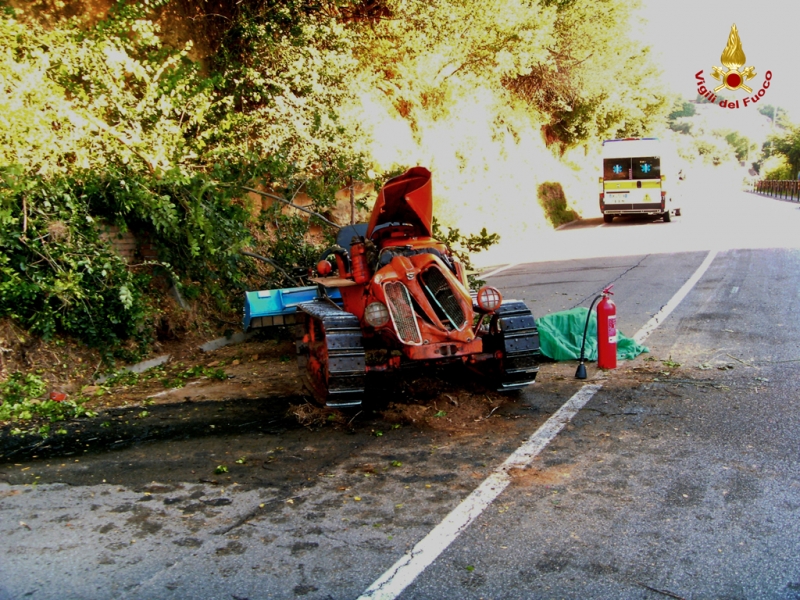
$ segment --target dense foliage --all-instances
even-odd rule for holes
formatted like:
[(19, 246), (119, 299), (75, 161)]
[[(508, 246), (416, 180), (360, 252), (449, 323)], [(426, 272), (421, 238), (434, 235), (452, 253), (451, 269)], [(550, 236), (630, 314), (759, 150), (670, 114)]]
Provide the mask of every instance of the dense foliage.
[(761, 154), (756, 143), (740, 132), (726, 128), (713, 127), (710, 123), (719, 123), (715, 120), (709, 120), (704, 113), (700, 112), (696, 108), (698, 104), (708, 104), (707, 99), (699, 95), (693, 103), (679, 97), (674, 100), (671, 112), (668, 117), (669, 127), (672, 131), (680, 134), (677, 138), (683, 150), (683, 158), (690, 161), (699, 158), (705, 163), (715, 166), (736, 161), (747, 164), (748, 168), (760, 158)]
[[(155, 309), (147, 287), (154, 284), (163, 287), (193, 280), (217, 297), (224, 309), (230, 289), (242, 285), (251, 266), (238, 252), (250, 242), (246, 204), (240, 201), (240, 185), (268, 185), (278, 191), (296, 191), (302, 182), (310, 195), (328, 200), (330, 190), (341, 186), (342, 178), (360, 174), (360, 161), (340, 150), (334, 142), (335, 126), (324, 120), (340, 98), (335, 93), (318, 95), (313, 103), (301, 101), (309, 92), (278, 85), (266, 92), (241, 79), (242, 66), (234, 61), (213, 77), (201, 75), (199, 65), (187, 59), (190, 44), (178, 52), (163, 45), (146, 6), (117, 4), (106, 19), (92, 26), (73, 18), (45, 28), (34, 20), (18, 20), (10, 10), (0, 22), (0, 70), (5, 92), (0, 98), (0, 316), (11, 316), (45, 338), (60, 330), (80, 337), (92, 345), (119, 348), (122, 341), (136, 336), (146, 346), (152, 328), (147, 321)], [(159, 252), (156, 264), (130, 267), (99, 234), (101, 222), (115, 224), (150, 239)], [(287, 59), (273, 67), (288, 78), (299, 74), (286, 68)], [(324, 72), (319, 65), (306, 65), (311, 72)], [(250, 107), (259, 92), (266, 99)], [(296, 102), (292, 110), (285, 108), (292, 98)], [(316, 144), (298, 142), (315, 138)]]
[(800, 177), (800, 126), (789, 126), (784, 133), (771, 137), (771, 152), (783, 158), (785, 162), (782, 169), (770, 174), (767, 178), (776, 179), (794, 179)]
[(541, 5), (555, 9), (552, 39), (545, 47), (546, 57), (536, 61), (527, 72), (507, 80), (508, 87), (528, 101), (547, 118), (546, 133), (549, 142), (558, 144), (562, 149), (594, 139), (642, 136), (662, 126), (668, 106), (667, 96), (654, 75), (656, 69), (647, 47), (631, 39), (628, 34), (632, 24), (629, 16), (638, 3), (613, 0), (543, 0)]

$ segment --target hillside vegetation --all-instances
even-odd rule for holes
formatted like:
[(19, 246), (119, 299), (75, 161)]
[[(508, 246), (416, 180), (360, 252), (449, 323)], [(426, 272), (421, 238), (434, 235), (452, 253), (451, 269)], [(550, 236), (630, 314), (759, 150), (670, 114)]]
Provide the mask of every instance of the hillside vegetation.
[[(203, 2), (148, 0), (136, 2), (15, 2), (5, 5), (0, 31), (0, 318), (45, 339), (61, 333), (103, 350), (107, 358), (133, 359), (147, 352), (158, 336), (213, 324), (229, 329), (239, 311), (243, 288), (288, 284), (292, 268), (309, 266), (331, 230), (324, 219), (346, 224), (351, 216), (347, 188), (358, 189), (353, 210), (363, 216), (372, 204), (369, 191), (409, 165), (423, 164), (434, 171), (435, 214), (445, 230), (475, 232), (485, 227), (505, 239), (528, 237), (548, 225), (536, 192), (560, 184), (567, 203), (596, 198), (593, 177), (579, 176), (586, 150), (604, 138), (651, 134), (663, 127), (671, 105), (659, 84), (647, 48), (627, 38), (633, 3), (616, 0), (255, 0)], [(126, 260), (117, 254), (106, 231), (132, 232), (151, 252)], [(176, 308), (168, 290), (176, 290), (189, 305), (191, 318), (168, 318)], [(245, 249), (273, 258), (283, 270), (260, 267), (240, 253)]]

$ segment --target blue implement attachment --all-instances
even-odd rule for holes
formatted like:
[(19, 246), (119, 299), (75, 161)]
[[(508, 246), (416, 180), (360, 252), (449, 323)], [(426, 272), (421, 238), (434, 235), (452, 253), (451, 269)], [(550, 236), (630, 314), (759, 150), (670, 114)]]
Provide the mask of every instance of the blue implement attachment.
[[(280, 325), (290, 325), (295, 323), (296, 308), (298, 304), (311, 301), (318, 297), (318, 287), (314, 286), (300, 287), (246, 292), (244, 308), (243, 329), (246, 333), (250, 329)], [(341, 304), (341, 295), (338, 289), (329, 287), (328, 292), (330, 298), (336, 302)]]

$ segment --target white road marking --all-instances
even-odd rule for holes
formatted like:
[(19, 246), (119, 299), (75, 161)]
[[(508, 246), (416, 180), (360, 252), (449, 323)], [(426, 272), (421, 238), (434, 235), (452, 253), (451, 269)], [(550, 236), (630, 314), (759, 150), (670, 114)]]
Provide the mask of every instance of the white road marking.
[[(508, 470), (526, 467), (556, 436), (563, 428), (591, 399), (601, 388), (602, 384), (589, 384), (580, 389), (527, 440), (499, 466), (492, 473), (487, 479), (456, 507), (425, 537), (391, 567), (362, 594), (358, 600), (393, 600), (425, 570), (508, 486), (511, 480)], [(633, 336), (639, 344), (652, 333), (682, 301), (706, 271), (717, 255), (718, 250), (711, 250), (695, 272), (659, 312)], [(487, 277), (517, 265), (511, 264), (481, 276)]]
[(487, 273), (482, 273), (478, 276), (482, 279), (490, 277), (508, 269), (512, 268), (516, 266), (521, 263), (511, 263), (511, 264), (504, 266)]
[(730, 294), (733, 295), (737, 294), (739, 290), (739, 287), (737, 286), (733, 286), (735, 287), (732, 287)]
[(634, 341), (641, 344), (671, 313), (689, 293), (710, 266), (719, 251), (711, 250), (701, 264), (694, 273), (667, 303), (633, 336)]
[(594, 395), (602, 386), (598, 384), (589, 384), (581, 388), (524, 443), (513, 453), (485, 480), (408, 553), (399, 560), (366, 590), (358, 600), (394, 600), (409, 585), (504, 491), (511, 481), (508, 470), (527, 466), (535, 458)]

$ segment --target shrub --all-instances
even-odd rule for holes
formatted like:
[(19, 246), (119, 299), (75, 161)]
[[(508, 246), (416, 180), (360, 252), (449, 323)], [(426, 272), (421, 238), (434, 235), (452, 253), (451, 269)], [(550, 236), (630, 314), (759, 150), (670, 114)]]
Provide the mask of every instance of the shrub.
[(538, 186), (538, 199), (548, 219), (554, 227), (576, 220), (580, 216), (572, 209), (568, 208), (566, 198), (561, 184), (557, 182), (544, 182)]

